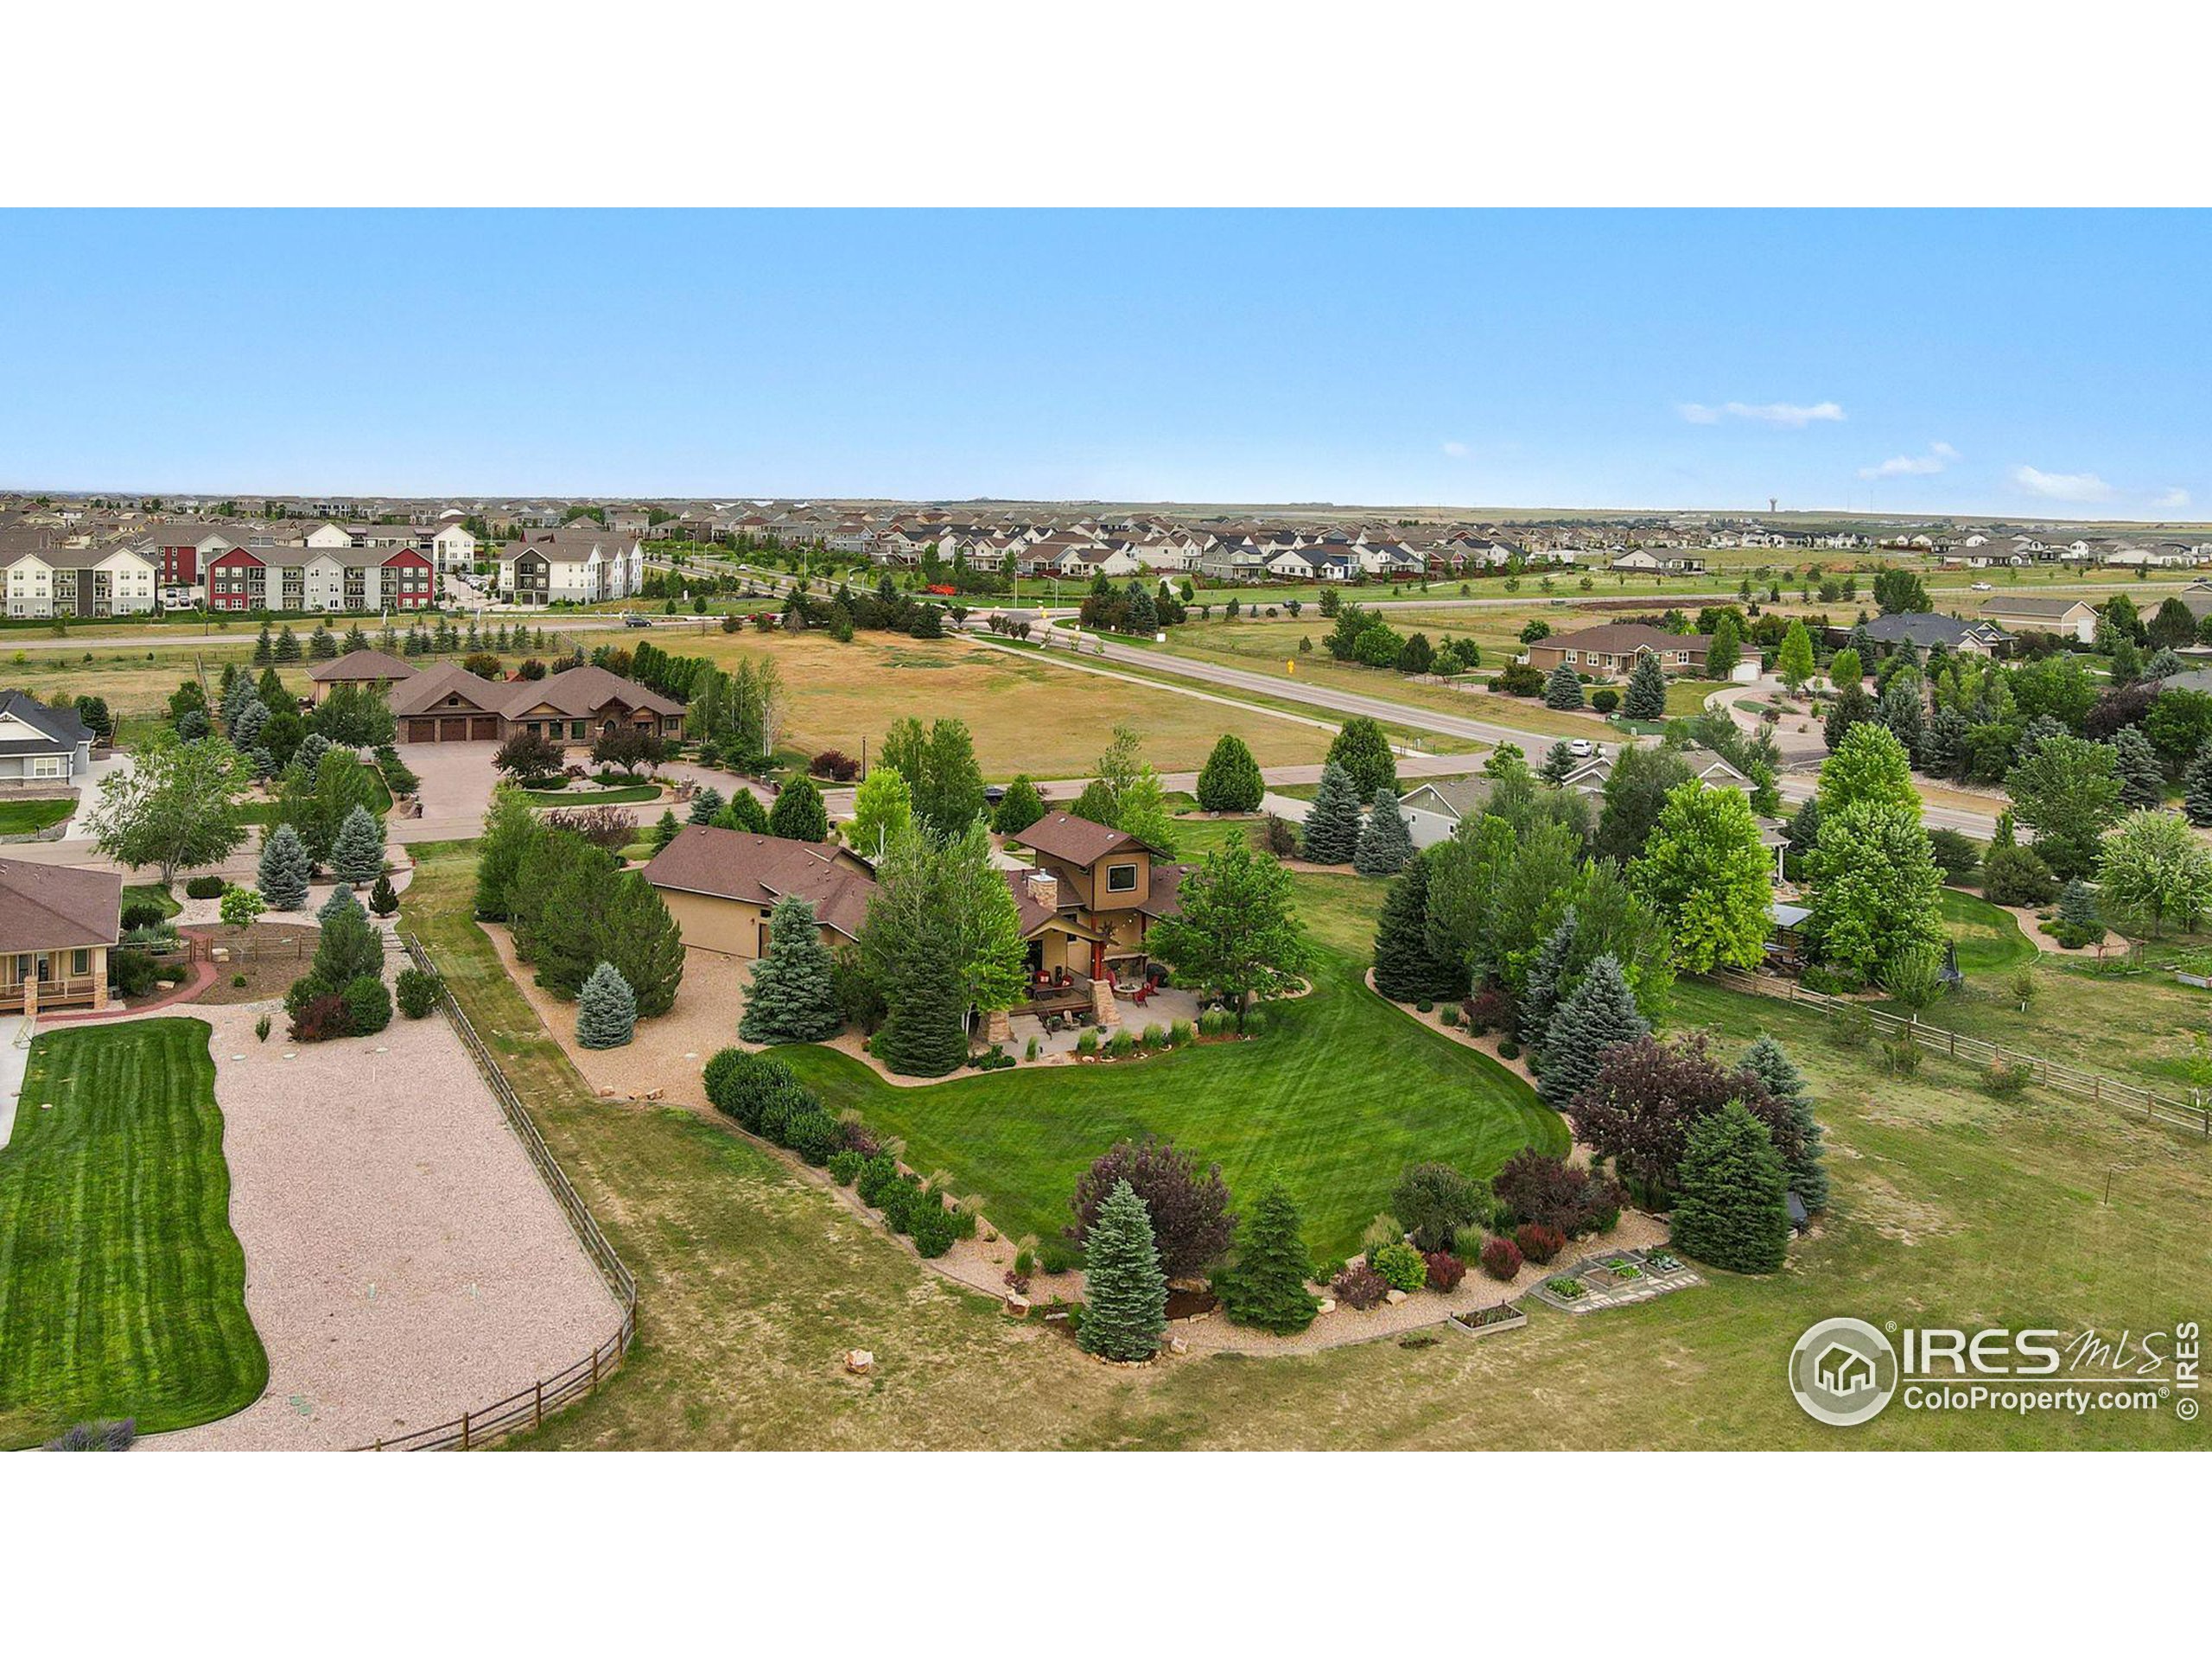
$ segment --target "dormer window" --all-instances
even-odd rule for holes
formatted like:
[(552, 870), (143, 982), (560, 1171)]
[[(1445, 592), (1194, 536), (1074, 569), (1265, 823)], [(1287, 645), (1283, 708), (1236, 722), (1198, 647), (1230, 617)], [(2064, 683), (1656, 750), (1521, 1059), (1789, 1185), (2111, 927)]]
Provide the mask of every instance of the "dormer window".
[(1130, 893), (1135, 891), (1138, 884), (1138, 866), (1133, 863), (1109, 864), (1106, 870), (1107, 889), (1109, 893)]

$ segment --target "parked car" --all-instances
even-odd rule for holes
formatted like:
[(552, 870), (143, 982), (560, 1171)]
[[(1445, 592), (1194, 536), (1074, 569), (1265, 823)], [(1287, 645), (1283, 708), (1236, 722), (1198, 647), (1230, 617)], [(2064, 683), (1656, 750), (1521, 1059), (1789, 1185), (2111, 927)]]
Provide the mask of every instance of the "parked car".
[(1986, 581), (1974, 582), (1971, 586), (1971, 591), (1979, 592), (1987, 592), (1993, 590), (1993, 584)]
[(639, 628), (650, 628), (652, 625), (652, 619), (648, 616), (635, 613), (626, 613), (623, 616), (623, 624), (626, 627)]
[(1576, 738), (1568, 743), (1568, 753), (1576, 759), (1591, 758), (1597, 753), (1597, 747), (1590, 739)]

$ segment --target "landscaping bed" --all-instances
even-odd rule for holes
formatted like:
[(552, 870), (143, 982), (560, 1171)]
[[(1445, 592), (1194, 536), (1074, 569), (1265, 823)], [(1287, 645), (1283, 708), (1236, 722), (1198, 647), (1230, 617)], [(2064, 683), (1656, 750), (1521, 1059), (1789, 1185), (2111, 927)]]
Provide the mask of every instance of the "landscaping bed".
[[(312, 924), (260, 921), (254, 924), (243, 942), (237, 929), (221, 926), (189, 928), (186, 930), (232, 953), (232, 961), (211, 962), (214, 980), (192, 1001), (198, 1003), (229, 1005), (278, 998), (310, 968), (320, 929)], [(241, 977), (246, 982), (243, 986), (233, 982)], [(241, 947), (251, 953), (239, 956)]]

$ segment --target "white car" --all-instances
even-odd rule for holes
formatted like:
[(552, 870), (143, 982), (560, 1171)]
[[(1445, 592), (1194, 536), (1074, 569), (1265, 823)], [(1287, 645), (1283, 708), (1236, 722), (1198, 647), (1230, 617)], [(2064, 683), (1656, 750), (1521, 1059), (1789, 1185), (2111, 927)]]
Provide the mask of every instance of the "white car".
[(1590, 740), (1579, 738), (1569, 741), (1568, 751), (1571, 755), (1578, 759), (1590, 758), (1597, 753), (1596, 745)]
[(1986, 582), (1978, 582), (1971, 584), (1971, 591), (1977, 592), (1988, 592), (1993, 590), (1993, 584)]

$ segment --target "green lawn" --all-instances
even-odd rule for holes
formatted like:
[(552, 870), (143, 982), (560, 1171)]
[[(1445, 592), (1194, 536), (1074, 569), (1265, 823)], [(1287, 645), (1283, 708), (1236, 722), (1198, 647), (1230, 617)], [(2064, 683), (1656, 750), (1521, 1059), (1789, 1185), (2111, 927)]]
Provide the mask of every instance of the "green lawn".
[(35, 1043), (13, 1137), (0, 1156), (0, 1447), (39, 1442), (78, 1420), (134, 1416), (142, 1433), (176, 1428), (224, 1417), (251, 1402), (267, 1382), (267, 1359), (245, 1307), (243, 1251), (227, 1221), (230, 1185), (204, 1022), (165, 1019), (52, 1032)]
[(135, 903), (151, 903), (160, 906), (165, 916), (174, 917), (181, 912), (181, 904), (170, 889), (158, 883), (128, 885), (122, 889), (121, 904), (125, 909)]
[(1946, 887), (1942, 894), (1942, 918), (1957, 946), (1957, 963), (1971, 982), (1978, 976), (2004, 973), (2037, 958), (2038, 949), (2024, 933), (2016, 917), (1973, 893)]
[(35, 800), (0, 799), (0, 835), (29, 835), (64, 822), (73, 815), (76, 807), (75, 799)]
[(1707, 699), (1713, 694), (1727, 689), (1728, 683), (1700, 678), (1678, 678), (1668, 683), (1665, 711), (1669, 718), (1694, 716), (1704, 711)]

